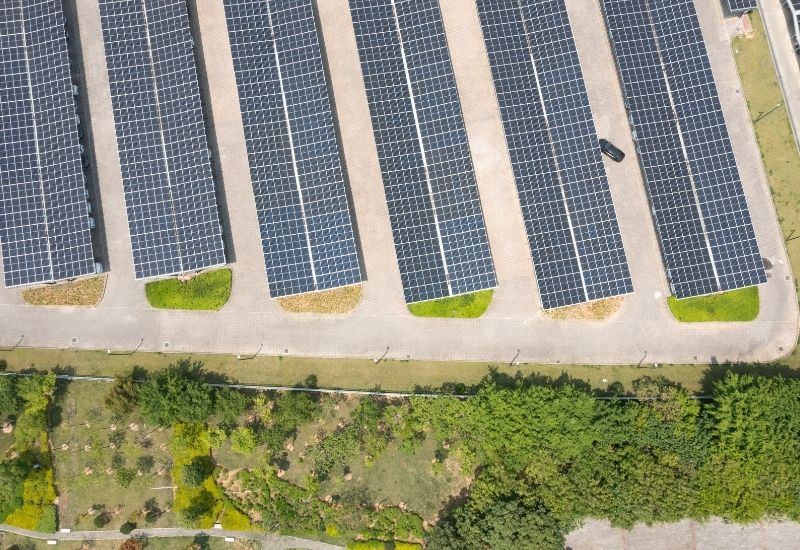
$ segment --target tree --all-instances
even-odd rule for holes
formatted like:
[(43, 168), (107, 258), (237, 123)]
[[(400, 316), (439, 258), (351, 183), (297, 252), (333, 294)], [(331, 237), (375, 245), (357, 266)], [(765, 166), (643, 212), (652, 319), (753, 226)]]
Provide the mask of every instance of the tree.
[(128, 375), (117, 377), (114, 382), (105, 399), (106, 407), (117, 417), (122, 417), (128, 415), (135, 409), (137, 397), (137, 385), (133, 378), (132, 373)]
[(151, 374), (138, 390), (138, 402), (143, 415), (148, 421), (161, 426), (170, 426), (179, 422), (192, 423), (206, 422), (212, 411), (212, 387), (199, 379), (199, 372), (197, 368), (193, 368), (186, 360), (175, 365), (170, 365), (166, 370)]
[(21, 407), (21, 402), (17, 394), (16, 387), (16, 381), (14, 376), (0, 376), (0, 418), (6, 415), (13, 415), (18, 413)]
[(706, 412), (711, 421), (711, 448), (709, 458), (700, 472), (701, 499), (705, 512), (738, 522), (754, 522), (765, 516), (787, 516), (792, 519), (800, 519), (800, 408), (800, 380), (730, 374), (715, 385), (713, 404), (707, 407)]
[(35, 375), (27, 377), (23, 377), (17, 380), (16, 386), (17, 392), (21, 398), (26, 409), (37, 410), (45, 410), (49, 404), (51, 398), (55, 389), (56, 381), (55, 373), (48, 373), (44, 375)]
[(24, 462), (25, 455), (13, 460), (0, 461), (0, 524), (4, 521), (6, 517), (23, 504), (23, 482), (29, 470), (29, 465)]
[(184, 466), (182, 472), (183, 481), (190, 487), (196, 487), (202, 484), (213, 472), (213, 465), (209, 457), (202, 456), (196, 458), (191, 462)]
[(241, 391), (227, 387), (217, 388), (214, 394), (214, 412), (221, 417), (223, 423), (229, 425), (235, 425), (241, 415), (243, 415), (247, 408), (249, 403), (248, 399)]

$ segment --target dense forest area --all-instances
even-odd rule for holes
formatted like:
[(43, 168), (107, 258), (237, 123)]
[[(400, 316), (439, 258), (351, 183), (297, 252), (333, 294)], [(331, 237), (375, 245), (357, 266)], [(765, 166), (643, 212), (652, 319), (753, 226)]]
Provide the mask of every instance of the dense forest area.
[[(207, 528), (218, 522), (226, 529), (278, 532), (369, 548), (378, 540), (406, 548), (486, 550), (562, 548), (565, 535), (585, 518), (609, 519), (616, 526), (718, 516), (734, 522), (753, 522), (765, 518), (800, 519), (800, 380), (732, 373), (716, 382), (710, 400), (699, 400), (664, 379), (641, 378), (629, 392), (634, 399), (598, 398), (590, 388), (572, 380), (486, 378), (471, 397), (356, 398), (302, 392), (254, 392), (214, 385), (224, 377), (204, 371), (201, 364), (184, 361), (158, 372), (135, 372), (110, 384), (58, 381), (52, 373), (0, 377), (0, 417), (7, 419), (0, 440), (0, 522), (50, 532), (58, 526), (127, 529), (140, 525), (178, 525)], [(170, 481), (173, 494), (147, 492)], [(109, 502), (97, 503), (99, 493)]]

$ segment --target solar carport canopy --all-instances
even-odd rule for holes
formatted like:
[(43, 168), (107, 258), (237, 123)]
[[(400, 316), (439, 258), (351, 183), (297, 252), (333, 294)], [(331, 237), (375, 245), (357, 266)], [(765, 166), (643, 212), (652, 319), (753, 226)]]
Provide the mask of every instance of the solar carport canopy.
[(456, 295), (495, 287), (496, 279), (459, 99), (448, 49), (438, 0), (350, 0), (350, 6), (373, 125), (405, 298), (409, 303)]
[(676, 297), (684, 298), (766, 283), (766, 276), (710, 65), (693, 0), (601, 0), (628, 108), (669, 281)]
[(224, 0), (249, 159), (251, 179), (255, 196), (270, 295), (276, 297), (346, 286), (361, 282), (361, 273), (344, 172), (315, 18), (313, 0)]
[(4, 0), (0, 6), (0, 130), (0, 233), (5, 286), (13, 286), (55, 281), (93, 273), (93, 257), (74, 101), (61, 0)]
[(633, 288), (592, 115), (564, 0), (478, 0), (478, 9), (525, 224), (543, 307), (547, 309), (630, 293)]
[(99, 0), (114, 115), (136, 279), (180, 273), (225, 264), (225, 257), (202, 109), (186, 0)]

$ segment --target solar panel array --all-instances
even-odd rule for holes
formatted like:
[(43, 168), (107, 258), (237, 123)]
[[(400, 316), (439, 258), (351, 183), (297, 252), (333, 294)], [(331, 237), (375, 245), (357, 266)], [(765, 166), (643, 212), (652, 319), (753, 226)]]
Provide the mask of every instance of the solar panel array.
[(543, 307), (549, 309), (629, 293), (633, 288), (582, 74), (564, 0), (478, 0), (478, 9), (518, 191)]
[(225, 8), (247, 144), (252, 183), (256, 199), (259, 222), (271, 297), (275, 297), (339, 287), (361, 282), (361, 274), (344, 173), (333, 116), (312, 0), (225, 0)]
[(676, 297), (683, 298), (765, 283), (766, 277), (707, 54), (692, 0), (603, 0), (602, 4), (644, 173), (669, 280)]
[(727, 0), (730, 11), (735, 13), (742, 12), (750, 11), (757, 8), (757, 4), (756, 0)]
[(438, 0), (349, 0), (373, 124), (405, 298), (408, 303), (467, 293), (496, 286), (496, 279), (459, 99), (444, 31)]
[(0, 130), (0, 233), (5, 281), (7, 287), (56, 281), (93, 273), (94, 265), (77, 124), (61, 0), (8, 0), (0, 6)]
[(0, 7), (0, 149), (0, 231), (5, 285), (9, 287), (35, 283), (50, 282), (93, 273), (93, 256), (74, 101), (61, 0), (6, 0)]
[(136, 278), (146, 278), (196, 270), (226, 263), (204, 123), (191, 34), (185, 0), (99, 0), (108, 70)]

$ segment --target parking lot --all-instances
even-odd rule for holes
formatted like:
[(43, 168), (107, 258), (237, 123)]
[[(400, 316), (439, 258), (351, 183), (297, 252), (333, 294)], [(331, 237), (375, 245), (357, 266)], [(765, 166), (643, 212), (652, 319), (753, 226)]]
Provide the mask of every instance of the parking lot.
[(16, 289), (3, 289), (0, 294), (4, 323), (0, 329), (0, 345), (11, 345), (24, 335), (22, 346), (131, 350), (142, 340), (141, 350), (194, 352), (251, 353), (263, 344), (262, 354), (375, 358), (389, 348), (388, 357), (509, 361), (518, 353), (520, 362), (605, 363), (675, 363), (771, 360), (787, 354), (794, 347), (798, 325), (797, 299), (781, 235), (732, 56), (719, 2), (696, 2), (761, 250), (770, 263), (769, 282), (761, 288), (761, 313), (753, 323), (686, 325), (673, 320), (666, 306), (667, 285), (601, 13), (597, 2), (566, 0), (599, 133), (630, 154), (622, 164), (606, 163), (635, 289), (615, 316), (603, 322), (549, 320), (542, 313), (475, 5), (461, 0), (441, 0), (444, 18), (499, 283), (490, 311), (478, 320), (413, 318), (406, 310), (347, 0), (319, 1), (320, 17), (366, 274), (363, 303), (350, 314), (333, 316), (287, 313), (269, 299), (223, 7), (219, 0), (196, 0), (197, 42), (208, 88), (208, 126), (214, 133), (220, 202), (226, 204), (228, 256), (234, 275), (233, 294), (221, 312), (154, 311), (146, 302), (142, 283), (134, 279), (97, 0), (78, 2), (79, 23), (108, 256), (109, 277), (105, 296), (98, 308), (36, 308), (24, 305)]

